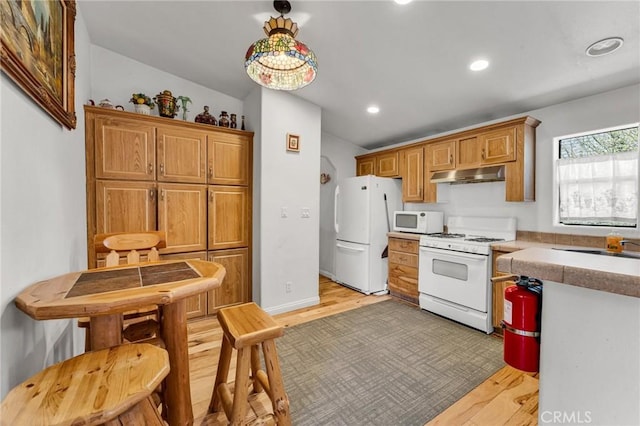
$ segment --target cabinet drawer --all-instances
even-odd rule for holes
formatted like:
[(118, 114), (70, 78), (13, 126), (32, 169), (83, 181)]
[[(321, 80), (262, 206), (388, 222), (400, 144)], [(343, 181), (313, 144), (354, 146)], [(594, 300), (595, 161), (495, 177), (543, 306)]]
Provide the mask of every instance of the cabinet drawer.
[(399, 265), (395, 265), (389, 269), (388, 285), (390, 290), (394, 293), (399, 293), (408, 296), (413, 299), (417, 299), (419, 293), (418, 290), (418, 269)]
[(404, 252), (389, 251), (389, 268), (393, 264), (398, 264), (415, 268), (419, 267), (418, 266), (418, 255), (414, 254), (402, 253)]
[(389, 238), (389, 250), (402, 252), (414, 254), (418, 254), (419, 245), (419, 241), (415, 240), (410, 240), (395, 238)]

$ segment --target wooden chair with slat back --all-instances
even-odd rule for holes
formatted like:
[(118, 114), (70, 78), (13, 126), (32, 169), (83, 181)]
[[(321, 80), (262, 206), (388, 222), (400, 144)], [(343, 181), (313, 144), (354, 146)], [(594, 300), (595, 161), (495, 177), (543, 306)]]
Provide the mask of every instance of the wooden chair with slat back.
[[(151, 262), (160, 260), (158, 250), (166, 247), (166, 239), (164, 231), (146, 231), (144, 232), (131, 232), (96, 234), (94, 238), (94, 247), (96, 254), (108, 253), (104, 259), (106, 267), (112, 267), (121, 264), (132, 264), (147, 261)], [(158, 307), (154, 305), (140, 307), (133, 311), (128, 311), (123, 314), (123, 339), (130, 342), (140, 342), (159, 337)], [(90, 335), (89, 318), (81, 318), (77, 324), (86, 329), (86, 335), (85, 350), (90, 351)]]

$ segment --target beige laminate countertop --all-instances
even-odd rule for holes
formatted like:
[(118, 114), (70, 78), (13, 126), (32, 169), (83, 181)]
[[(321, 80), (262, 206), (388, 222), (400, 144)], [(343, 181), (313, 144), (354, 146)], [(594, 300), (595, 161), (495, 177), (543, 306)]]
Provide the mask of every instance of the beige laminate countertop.
[[(502, 272), (528, 276), (581, 287), (634, 297), (640, 297), (640, 259), (622, 258), (610, 256), (571, 252), (536, 246), (533, 246), (502, 255), (497, 260), (497, 268)], [(504, 246), (512, 243), (503, 243), (499, 246)]]
[(387, 236), (391, 238), (398, 238), (411, 240), (415, 240), (419, 241), (420, 237), (424, 234), (409, 233), (403, 232), (389, 232), (388, 231)]

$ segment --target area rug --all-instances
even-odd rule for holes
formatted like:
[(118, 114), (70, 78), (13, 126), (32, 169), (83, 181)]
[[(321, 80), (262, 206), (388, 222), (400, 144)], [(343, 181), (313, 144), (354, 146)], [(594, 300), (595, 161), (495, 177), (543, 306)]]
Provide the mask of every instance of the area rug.
[(292, 421), (293, 425), (411, 425), (422, 426), (477, 386), (503, 366), (501, 340), (441, 317), (396, 301), (388, 300), (288, 328), (277, 343), (285, 387), (290, 399)]

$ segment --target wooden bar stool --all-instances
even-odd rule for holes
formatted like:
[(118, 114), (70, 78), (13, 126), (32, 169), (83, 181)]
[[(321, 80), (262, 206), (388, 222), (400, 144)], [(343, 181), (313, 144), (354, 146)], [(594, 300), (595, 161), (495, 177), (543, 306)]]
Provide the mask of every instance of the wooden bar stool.
[(144, 426), (149, 425), (165, 425), (159, 412), (149, 396), (169, 372), (169, 359), (165, 350), (149, 344), (126, 344), (83, 354), (49, 367), (12, 389), (2, 403), (2, 414), (0, 424), (5, 425), (105, 425), (113, 426), (118, 425)]
[[(209, 413), (216, 413), (223, 409), (230, 425), (244, 425), (248, 408), (249, 382), (253, 385), (252, 393), (260, 393), (263, 389), (271, 401), (275, 418), (258, 418), (256, 423), (276, 423), (280, 425), (291, 425), (288, 397), (285, 392), (275, 343), (275, 339), (284, 335), (284, 328), (276, 323), (272, 317), (253, 302), (221, 309), (216, 314), (224, 333), (215, 383), (209, 408)], [(233, 348), (237, 349), (237, 363), (233, 397), (227, 381)], [(266, 373), (261, 369), (260, 344), (263, 351)]]

